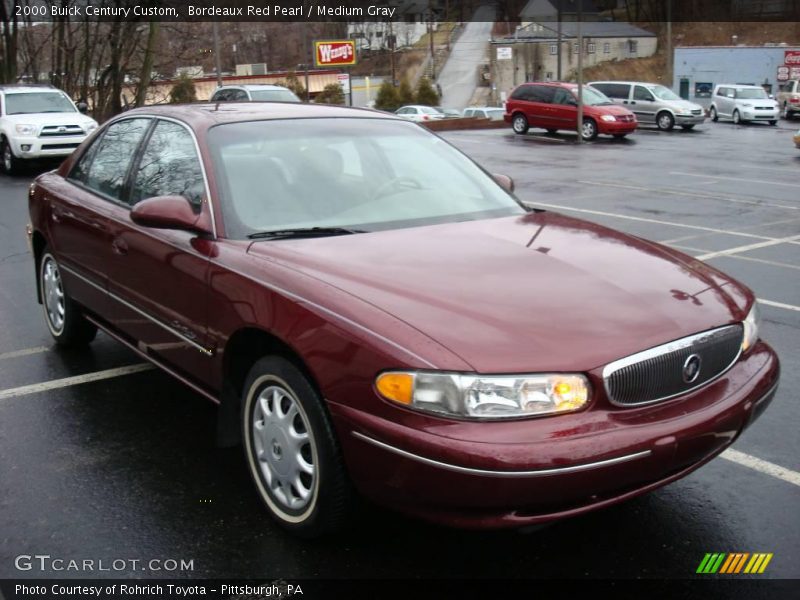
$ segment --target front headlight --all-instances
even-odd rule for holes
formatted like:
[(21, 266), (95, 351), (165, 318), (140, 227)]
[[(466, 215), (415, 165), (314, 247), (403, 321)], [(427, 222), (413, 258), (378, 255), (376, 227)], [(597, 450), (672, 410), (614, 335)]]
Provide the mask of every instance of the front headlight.
[(431, 372), (385, 372), (376, 377), (375, 386), (380, 395), (390, 401), (426, 412), (462, 418), (497, 419), (528, 417), (577, 411), (588, 405), (590, 394), (589, 383), (585, 376), (578, 374), (485, 375)]
[(749, 313), (743, 322), (744, 332), (742, 344), (742, 351), (745, 352), (749, 350), (755, 344), (759, 337), (760, 314), (759, 313), (757, 301), (755, 301)]
[(676, 110), (676, 114), (681, 115), (690, 115), (691, 113), (692, 112), (688, 109), (684, 109), (682, 108)]
[(93, 121), (84, 126), (84, 129), (87, 134), (90, 133), (95, 130), (98, 126), (97, 122)]
[(750, 108), (754, 105), (750, 103), (742, 103), (743, 104), (740, 106)]
[(32, 136), (37, 135), (37, 126), (30, 124), (17, 124), (15, 128), (17, 133), (21, 135)]
[(600, 119), (605, 122), (611, 122), (616, 121), (616, 117), (612, 115), (602, 115), (601, 114)]

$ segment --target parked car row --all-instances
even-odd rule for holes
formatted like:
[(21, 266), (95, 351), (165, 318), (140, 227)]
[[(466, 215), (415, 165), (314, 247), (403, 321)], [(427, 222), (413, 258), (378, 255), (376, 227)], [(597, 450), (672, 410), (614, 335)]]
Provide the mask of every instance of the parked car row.
[(423, 105), (406, 105), (394, 111), (394, 114), (400, 117), (417, 122), (455, 118), (478, 118), (494, 120), (502, 120), (503, 108), (499, 107), (472, 107), (466, 108), (463, 112), (455, 108), (441, 107), (434, 107)]
[[(663, 85), (643, 82), (617, 81), (595, 81), (587, 84), (582, 88), (583, 104), (583, 119), (581, 134), (584, 140), (591, 140), (602, 134), (623, 138), (634, 131), (639, 124), (653, 124), (662, 130), (668, 131), (678, 126), (688, 131), (705, 121), (706, 115), (703, 107), (682, 98)], [(505, 106), (504, 119), (517, 134), (524, 134), (532, 127), (544, 128), (550, 133), (560, 130), (574, 130), (577, 124), (578, 86), (573, 83), (557, 82), (523, 83), (513, 90)], [(761, 86), (732, 84), (720, 84), (715, 87), (709, 113), (711, 120), (729, 119), (736, 123), (763, 120), (775, 126), (779, 117), (780, 105)], [(788, 118), (800, 109), (800, 88), (794, 86), (784, 101), (784, 115)]]

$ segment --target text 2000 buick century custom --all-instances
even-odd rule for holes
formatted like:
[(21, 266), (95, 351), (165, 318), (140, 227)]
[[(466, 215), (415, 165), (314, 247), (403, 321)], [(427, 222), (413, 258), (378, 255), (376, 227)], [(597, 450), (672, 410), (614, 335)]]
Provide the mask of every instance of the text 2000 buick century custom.
[(778, 383), (779, 362), (771, 347), (759, 339), (755, 298), (747, 288), (717, 270), (676, 251), (587, 222), (521, 206), (510, 193), (510, 179), (488, 175), (446, 142), (416, 125), (383, 113), (323, 106), (248, 103), (136, 109), (108, 122), (56, 171), (38, 177), (30, 191), (31, 237), (45, 322), (58, 344), (88, 344), (98, 327), (220, 405), (220, 436), (226, 444), (240, 440), (259, 496), (278, 523), (302, 535), (320, 535), (346, 523), (354, 492), (416, 516), (464, 527), (514, 527), (566, 517), (621, 501), (682, 477), (728, 447), (771, 401)]

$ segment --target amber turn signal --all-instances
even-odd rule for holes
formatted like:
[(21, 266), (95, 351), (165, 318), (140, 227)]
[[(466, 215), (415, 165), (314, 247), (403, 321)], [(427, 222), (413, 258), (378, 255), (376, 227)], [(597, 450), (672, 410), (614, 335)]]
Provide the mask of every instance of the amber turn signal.
[(379, 393), (385, 398), (402, 404), (409, 405), (412, 403), (413, 396), (414, 378), (412, 374), (406, 373), (394, 373), (390, 372), (379, 375), (376, 380), (376, 387)]

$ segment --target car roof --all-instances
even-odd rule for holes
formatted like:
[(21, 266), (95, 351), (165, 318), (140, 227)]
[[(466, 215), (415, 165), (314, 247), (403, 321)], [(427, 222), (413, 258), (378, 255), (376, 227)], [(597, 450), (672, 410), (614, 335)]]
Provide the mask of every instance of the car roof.
[(0, 85), (0, 92), (27, 93), (34, 93), (46, 91), (64, 93), (63, 91), (50, 85), (23, 85), (18, 84), (16, 85), (13, 84), (9, 85)]
[(737, 89), (763, 89), (763, 87), (758, 85), (742, 84), (728, 84), (724, 83), (722, 84), (717, 84), (716, 88), (717, 87), (729, 87)]
[(659, 86), (665, 86), (662, 84), (654, 82), (636, 81), (607, 80), (599, 80), (597, 81), (593, 81), (588, 83), (588, 85), (601, 84), (622, 84), (633, 85), (652, 86), (650, 87)]
[(203, 130), (219, 124), (265, 120), (301, 119), (314, 118), (351, 118), (404, 120), (389, 113), (372, 109), (309, 104), (293, 102), (209, 102), (178, 105), (159, 105), (147, 106), (130, 110), (122, 114), (119, 118), (125, 118), (140, 115), (156, 116), (177, 119), (188, 124), (197, 130)]
[(285, 86), (276, 85), (272, 84), (231, 84), (218, 87), (215, 91), (223, 89), (235, 89), (258, 90), (288, 90)]

